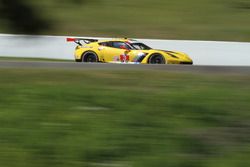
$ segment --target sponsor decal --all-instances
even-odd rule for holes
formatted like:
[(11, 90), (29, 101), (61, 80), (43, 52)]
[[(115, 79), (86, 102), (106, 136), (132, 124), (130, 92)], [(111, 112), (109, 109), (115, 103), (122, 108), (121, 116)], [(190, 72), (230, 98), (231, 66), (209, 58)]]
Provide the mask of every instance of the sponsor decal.
[(125, 63), (129, 62), (129, 55), (125, 54), (121, 54), (123, 55), (120, 55), (120, 61), (124, 63)]
[(142, 59), (140, 58), (146, 55), (144, 54), (146, 53), (140, 52), (134, 57), (133, 62), (138, 62)]

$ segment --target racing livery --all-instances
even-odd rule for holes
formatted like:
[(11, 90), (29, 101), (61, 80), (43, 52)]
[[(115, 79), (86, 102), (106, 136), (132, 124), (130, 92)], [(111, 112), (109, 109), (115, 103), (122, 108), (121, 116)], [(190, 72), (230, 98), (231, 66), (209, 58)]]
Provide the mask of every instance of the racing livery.
[(170, 51), (153, 49), (143, 43), (138, 41), (125, 38), (123, 39), (101, 40), (94, 39), (76, 38), (67, 38), (67, 42), (74, 42), (78, 45), (76, 46), (74, 55), (75, 57), (75, 61), (80, 62), (94, 62), (113, 63), (117, 63), (140, 64), (193, 64), (192, 60), (189, 56), (184, 53), (174, 51)]

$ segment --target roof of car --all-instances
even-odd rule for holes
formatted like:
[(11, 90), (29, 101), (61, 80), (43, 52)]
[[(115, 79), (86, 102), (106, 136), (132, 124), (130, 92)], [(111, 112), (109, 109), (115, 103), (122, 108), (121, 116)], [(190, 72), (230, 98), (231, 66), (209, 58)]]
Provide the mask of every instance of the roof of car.
[(100, 40), (97, 42), (105, 42), (116, 41), (127, 42), (132, 43), (137, 42), (139, 42), (133, 39), (123, 38), (115, 38), (113, 39)]

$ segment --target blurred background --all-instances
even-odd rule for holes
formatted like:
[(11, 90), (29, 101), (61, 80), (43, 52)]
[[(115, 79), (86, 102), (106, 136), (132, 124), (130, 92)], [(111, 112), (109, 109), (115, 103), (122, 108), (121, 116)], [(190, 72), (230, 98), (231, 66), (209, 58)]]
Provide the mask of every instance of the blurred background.
[[(250, 167), (250, 77), (249, 73), (239, 73), (233, 72), (219, 73), (215, 70), (211, 73), (162, 71), (158, 70), (116, 70), (50, 69), (28, 68), (21, 69), (13, 68), (0, 68), (0, 167), (122, 167)], [(64, 35), (114, 37), (150, 38), (171, 39), (245, 41), (250, 41), (250, 0), (244, 0), (137, 0), (43, 0), (39, 1), (29, 0), (0, 0), (0, 33), (47, 35)]]
[(178, 72), (170, 72), (158, 70), (117, 70), (107, 69), (97, 70), (41, 69), (37, 68), (15, 69), (0, 69), (0, 166), (7, 167), (112, 167), (240, 167), (248, 167), (250, 163), (250, 111), (250, 77), (249, 73), (243, 74), (198, 73)]
[(250, 16), (250, 0), (197, 0), (177, 0), (173, 1), (167, 0), (127, 0), (123, 1), (111, 0), (47, 0), (40, 1), (26, 0), (8, 1), (10, 0), (0, 0), (0, 24), (1, 22), (0, 33), (36, 34), (57, 35), (97, 36), (100, 37), (122, 37), (145, 38), (176, 39), (218, 40), (235, 41), (250, 41), (250, 22), (248, 21)]

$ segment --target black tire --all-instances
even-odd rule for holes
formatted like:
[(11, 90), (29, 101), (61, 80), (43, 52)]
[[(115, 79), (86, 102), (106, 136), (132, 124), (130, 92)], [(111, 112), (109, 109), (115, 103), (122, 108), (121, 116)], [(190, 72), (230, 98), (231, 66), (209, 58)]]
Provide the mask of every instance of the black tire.
[(157, 53), (156, 54), (152, 54), (148, 60), (148, 64), (166, 64), (166, 60), (165, 59), (161, 54)]
[(90, 51), (86, 51), (88, 52), (83, 53), (82, 58), (82, 62), (88, 62), (93, 63), (94, 62), (98, 62), (98, 57), (96, 53)]

